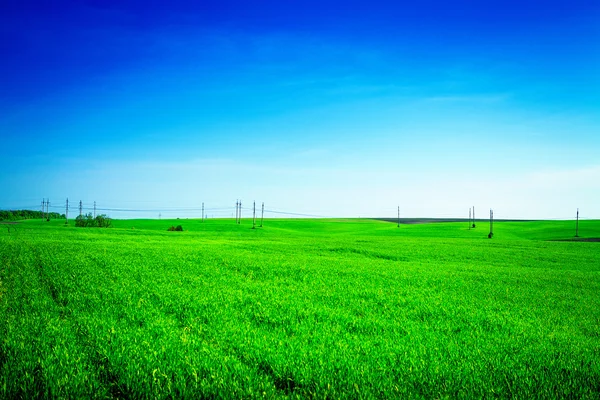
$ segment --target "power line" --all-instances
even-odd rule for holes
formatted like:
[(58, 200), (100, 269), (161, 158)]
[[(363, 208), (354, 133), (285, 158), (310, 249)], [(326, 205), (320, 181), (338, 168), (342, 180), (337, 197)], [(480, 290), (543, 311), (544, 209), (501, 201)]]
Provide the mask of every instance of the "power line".
[(284, 215), (288, 215), (301, 216), (317, 218), (335, 218), (335, 217), (319, 215), (311, 214), (297, 213), (293, 212), (277, 211), (265, 209), (264, 211), (268, 213)]
[[(180, 208), (166, 209), (162, 208), (150, 209), (136, 209), (114, 208), (108, 208), (96, 207), (96, 211), (104, 211), (127, 212), (177, 212), (194, 211), (198, 211), (203, 210), (200, 208)], [(205, 208), (204, 211), (224, 211), (231, 210), (233, 207), (224, 207), (220, 208)], [(82, 210), (92, 211), (95, 209), (92, 207), (82, 206)], [(50, 208), (58, 209), (63, 207), (57, 206), (51, 206)], [(21, 207), (24, 208), (33, 208), (31, 207)]]
[[(99, 207), (96, 201), (89, 206), (87, 206), (81, 200), (78, 208), (81, 215), (84, 211), (109, 212), (138, 213), (157, 213), (161, 212), (162, 214), (171, 213), (202, 212), (202, 216), (205, 217), (206, 212), (215, 212), (222, 216), (229, 215), (230, 217), (234, 206), (224, 206), (208, 207), (203, 203), (204, 207), (165, 207), (155, 208)], [(289, 211), (279, 209), (265, 208), (263, 203), (261, 209), (261, 222), (265, 214), (302, 217), (313, 218), (342, 218), (337, 216)], [(48, 199), (44, 198), (41, 203), (42, 218), (46, 219), (50, 209), (55, 210), (64, 210), (67, 217), (72, 204), (54, 205)], [(578, 214), (575, 219), (567, 217), (525, 219), (532, 221), (551, 221), (596, 220), (600, 219), (587, 217)], [(40, 209), (40, 203), (37, 205), (25, 205), (17, 207), (0, 207), (0, 210), (6, 211), (17, 210), (31, 210)], [(240, 199), (235, 205), (236, 211), (236, 222), (240, 222), (242, 210), (255, 210), (254, 207), (243, 207)], [(469, 226), (472, 227), (476, 224), (474, 207), (469, 209), (470, 213), (470, 222)], [(501, 218), (497, 221), (508, 220), (522, 220), (519, 218), (511, 218), (506, 216)], [(394, 211), (398, 211), (397, 206)]]

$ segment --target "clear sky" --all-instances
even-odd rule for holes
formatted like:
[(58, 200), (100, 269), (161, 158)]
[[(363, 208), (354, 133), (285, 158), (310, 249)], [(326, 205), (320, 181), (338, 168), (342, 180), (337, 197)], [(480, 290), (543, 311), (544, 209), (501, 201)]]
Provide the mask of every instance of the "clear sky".
[(150, 211), (102, 211), (116, 217), (199, 217), (202, 201), (209, 216), (232, 216), (237, 198), (248, 208), (255, 200), (270, 210), (325, 216), (356, 217), (395, 216), (399, 205), (404, 217), (465, 217), (474, 205), (483, 218), (492, 207), (497, 218), (573, 218), (578, 206), (584, 218), (600, 218), (600, 4), (597, 0), (543, 1), (252, 1), (83, 1), (61, 2), (6, 0), (0, 3), (0, 188), (0, 208), (39, 208), (43, 198), (49, 198), (54, 211), (64, 212), (64, 200), (90, 208), (95, 200), (100, 208)]

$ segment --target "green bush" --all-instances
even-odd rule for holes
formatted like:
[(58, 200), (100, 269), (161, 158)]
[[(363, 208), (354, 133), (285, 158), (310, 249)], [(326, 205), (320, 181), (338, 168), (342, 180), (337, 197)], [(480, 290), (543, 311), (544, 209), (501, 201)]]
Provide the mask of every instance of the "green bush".
[(183, 231), (183, 229), (181, 225), (177, 225), (179, 226), (172, 226), (168, 228), (168, 231)]
[(80, 215), (76, 218), (75, 227), (110, 227), (113, 221), (104, 214), (99, 215), (94, 218), (91, 213), (84, 215)]

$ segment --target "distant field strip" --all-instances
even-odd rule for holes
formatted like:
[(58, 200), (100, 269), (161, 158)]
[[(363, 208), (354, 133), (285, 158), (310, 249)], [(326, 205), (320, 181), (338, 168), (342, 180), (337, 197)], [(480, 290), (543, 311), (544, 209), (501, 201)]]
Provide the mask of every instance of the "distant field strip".
[[(349, 398), (600, 398), (600, 243), (573, 241), (574, 221), (495, 222), (493, 239), (488, 239), (485, 223), (470, 230), (464, 222), (402, 225), (376, 220), (266, 220), (263, 228), (254, 229), (245, 221), (240, 226), (229, 220), (115, 220), (112, 228), (76, 228), (61, 221), (22, 221), (15, 230), (0, 229), (0, 398)], [(580, 221), (580, 237), (589, 240), (600, 237), (600, 221)], [(184, 232), (167, 232), (172, 225), (183, 225)]]

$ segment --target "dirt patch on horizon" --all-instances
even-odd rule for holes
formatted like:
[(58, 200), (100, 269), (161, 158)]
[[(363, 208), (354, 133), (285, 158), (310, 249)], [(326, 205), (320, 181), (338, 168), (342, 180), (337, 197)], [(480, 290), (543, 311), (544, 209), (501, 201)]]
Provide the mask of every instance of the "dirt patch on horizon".
[(600, 242), (600, 238), (571, 238), (569, 239), (560, 239), (552, 240), (550, 241), (575, 242)]
[[(462, 222), (466, 223), (469, 222), (465, 219), (456, 219), (446, 218), (448, 219), (440, 218), (439, 219), (433, 218), (400, 218), (400, 224), (428, 224), (435, 223), (458, 222)], [(375, 220), (393, 223), (398, 223), (398, 219), (390, 218), (372, 218)]]

